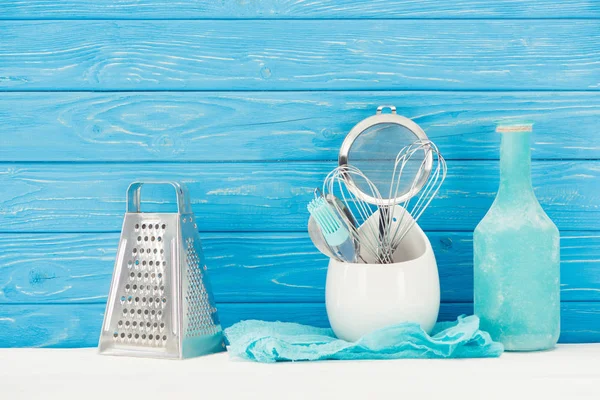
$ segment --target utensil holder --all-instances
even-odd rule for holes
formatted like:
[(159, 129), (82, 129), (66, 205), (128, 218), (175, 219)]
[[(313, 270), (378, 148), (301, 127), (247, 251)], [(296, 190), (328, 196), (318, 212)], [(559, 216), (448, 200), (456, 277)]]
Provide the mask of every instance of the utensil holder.
[[(437, 265), (430, 241), (416, 222), (408, 232), (393, 256), (395, 263), (385, 264), (345, 263), (330, 258), (326, 283), (326, 308), (330, 324), (337, 337), (347, 341), (356, 341), (364, 335), (378, 329), (404, 322), (414, 322), (419, 324), (425, 332), (430, 333), (437, 320), (440, 303), (440, 289)], [(377, 222), (380, 216), (375, 212), (365, 224)]]

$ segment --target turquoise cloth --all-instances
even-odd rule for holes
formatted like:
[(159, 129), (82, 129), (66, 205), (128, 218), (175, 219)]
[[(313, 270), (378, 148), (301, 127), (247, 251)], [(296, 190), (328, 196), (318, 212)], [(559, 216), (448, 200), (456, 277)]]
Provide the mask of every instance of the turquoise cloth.
[(228, 350), (232, 358), (238, 357), (260, 362), (336, 360), (420, 358), (466, 358), (499, 357), (503, 351), (502, 344), (492, 341), (488, 333), (479, 330), (479, 317), (462, 315), (457, 321), (437, 323), (430, 336), (414, 323), (405, 323), (381, 329), (365, 336), (353, 343), (336, 338), (332, 330), (293, 323), (259, 321), (255, 320), (241, 321), (226, 329), (225, 333), (230, 345)]

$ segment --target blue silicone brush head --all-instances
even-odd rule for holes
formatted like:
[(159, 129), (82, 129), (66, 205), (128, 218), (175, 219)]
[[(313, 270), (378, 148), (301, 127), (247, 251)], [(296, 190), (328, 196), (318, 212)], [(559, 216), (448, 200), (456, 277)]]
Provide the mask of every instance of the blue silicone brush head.
[(329, 203), (322, 197), (319, 197), (312, 200), (308, 205), (308, 210), (311, 215), (315, 219), (323, 234), (323, 236), (327, 242), (331, 247), (336, 247), (341, 245), (349, 239), (349, 232), (335, 211)]

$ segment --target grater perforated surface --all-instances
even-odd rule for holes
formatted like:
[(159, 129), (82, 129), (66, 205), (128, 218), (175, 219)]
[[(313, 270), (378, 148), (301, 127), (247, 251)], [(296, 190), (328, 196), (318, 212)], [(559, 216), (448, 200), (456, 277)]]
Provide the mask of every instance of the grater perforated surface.
[(185, 336), (189, 338), (192, 337), (217, 334), (221, 329), (217, 316), (217, 312), (210, 288), (207, 288), (206, 280), (204, 274), (207, 268), (204, 262), (196, 224), (191, 216), (184, 216), (182, 220), (182, 224), (184, 235), (184, 241), (183, 245), (186, 262), (186, 269), (187, 283), (185, 289)]
[(165, 255), (163, 236), (168, 225), (162, 221), (143, 221), (135, 224), (136, 241), (129, 252), (127, 259), (127, 277), (125, 285), (119, 289), (120, 299), (120, 312), (122, 316), (117, 322), (113, 337), (118, 342), (136, 345), (159, 346), (164, 346), (169, 336), (165, 328), (163, 314), (168, 301), (165, 295), (165, 270), (167, 266)]
[[(110, 293), (101, 340), (100, 350), (147, 351), (156, 351), (162, 353), (167, 357), (175, 357), (179, 349), (174, 309), (178, 306), (172, 294), (176, 292), (173, 287), (174, 279), (172, 266), (176, 264), (176, 255), (174, 251), (177, 241), (177, 214), (169, 215), (134, 213), (127, 213), (123, 227), (117, 262)], [(113, 342), (101, 341), (108, 334)]]

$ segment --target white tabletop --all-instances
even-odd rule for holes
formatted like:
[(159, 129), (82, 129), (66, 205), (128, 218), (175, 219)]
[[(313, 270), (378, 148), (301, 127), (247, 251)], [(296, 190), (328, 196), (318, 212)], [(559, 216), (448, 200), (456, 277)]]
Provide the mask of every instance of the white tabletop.
[(134, 399), (138, 400), (161, 399), (175, 400), (182, 399), (369, 399), (536, 399), (600, 399), (600, 344), (586, 345), (562, 345), (552, 351), (532, 353), (506, 353), (498, 359), (359, 361), (344, 361), (262, 364), (244, 361), (233, 361), (224, 353), (181, 361), (128, 358), (96, 355), (96, 349), (0, 349), (0, 388), (3, 399), (102, 399), (109, 400)]

